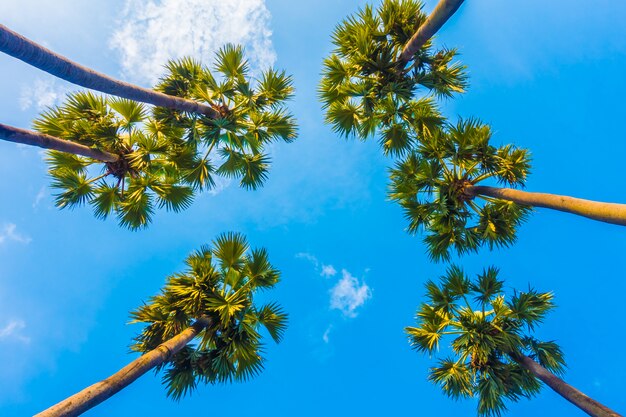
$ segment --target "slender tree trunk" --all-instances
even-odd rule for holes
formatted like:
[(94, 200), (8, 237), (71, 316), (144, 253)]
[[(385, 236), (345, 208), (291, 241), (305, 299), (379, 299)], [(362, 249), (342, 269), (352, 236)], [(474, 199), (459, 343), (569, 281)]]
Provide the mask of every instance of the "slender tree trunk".
[(466, 191), (469, 195), (474, 196), (482, 195), (496, 198), (530, 206), (547, 208), (570, 213), (586, 217), (595, 220), (620, 225), (626, 225), (626, 204), (610, 203), (599, 202), (566, 196), (543, 193), (528, 192), (514, 189), (484, 186), (467, 186)]
[(45, 48), (0, 24), (0, 51), (23, 61), (32, 66), (36, 67), (68, 82), (105, 93), (128, 99), (177, 110), (203, 114), (212, 118), (219, 118), (219, 113), (209, 106), (185, 99), (165, 94), (117, 80), (78, 64), (52, 51)]
[(460, 7), (464, 0), (440, 0), (436, 7), (423, 24), (418, 29), (405, 46), (399, 58), (399, 62), (405, 64), (409, 62), (417, 51), (435, 34)]
[(48, 135), (18, 128), (2, 124), (0, 124), (0, 139), (18, 143), (41, 147), (42, 148), (55, 150), (84, 156), (106, 162), (116, 162), (119, 158), (117, 155), (104, 151), (88, 147), (87, 146)]
[(513, 359), (564, 398), (569, 401), (589, 415), (595, 417), (623, 417), (614, 411), (594, 400), (570, 385), (552, 373), (528, 356), (518, 354), (512, 356)]
[(86, 388), (38, 414), (33, 417), (73, 417), (81, 414), (106, 400), (129, 385), (151, 369), (165, 362), (184, 347), (201, 331), (210, 324), (210, 317), (203, 316), (182, 332), (131, 362), (114, 374), (107, 378)]

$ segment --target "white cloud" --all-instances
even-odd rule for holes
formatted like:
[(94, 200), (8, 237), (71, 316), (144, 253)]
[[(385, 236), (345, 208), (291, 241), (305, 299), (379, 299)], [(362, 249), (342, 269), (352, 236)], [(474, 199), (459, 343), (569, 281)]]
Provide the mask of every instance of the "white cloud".
[(295, 257), (299, 259), (304, 259), (308, 261), (317, 269), (319, 265), (319, 262), (317, 258), (313, 255), (309, 253), (305, 252), (298, 252), (300, 253), (296, 253)]
[[(372, 292), (369, 286), (365, 282), (360, 283), (358, 279), (345, 269), (341, 269), (342, 277), (330, 290), (331, 297), (330, 302), (330, 308), (340, 310), (347, 317), (353, 318), (357, 316), (356, 309), (361, 306), (372, 297)], [(306, 252), (299, 252), (294, 257), (306, 260), (314, 266), (315, 270), (320, 271), (320, 276), (328, 278), (331, 278), (337, 275), (337, 271), (333, 265), (329, 264), (324, 264), (313, 254)], [(328, 338), (329, 328), (322, 338), (326, 341)], [(369, 268), (365, 270), (368, 272)]]
[(342, 269), (342, 277), (331, 290), (331, 299), (330, 303), (331, 309), (338, 309), (347, 317), (356, 317), (356, 309), (361, 306), (372, 297), (372, 293), (366, 282), (360, 283), (358, 279), (350, 274), (347, 270)]
[(38, 206), (45, 197), (46, 195), (46, 187), (41, 187), (34, 199), (32, 206), (34, 208), (38, 207)]
[(329, 325), (327, 329), (325, 331), (322, 337), (323, 341), (327, 344), (329, 343), (329, 336), (333, 326), (331, 325)]
[(31, 109), (39, 111), (44, 110), (49, 107), (59, 104), (71, 89), (68, 85), (52, 77), (48, 78), (37, 78), (30, 84), (22, 87), (19, 100), (20, 108), (24, 111)]
[(321, 271), (320, 275), (326, 277), (331, 277), (336, 275), (337, 273), (336, 269), (332, 266), (334, 265), (322, 265)]
[(253, 70), (273, 65), (276, 57), (271, 40), (271, 31), (269, 27), (271, 16), (265, 4), (265, 0), (238, 0), (218, 1), (196, 0), (126, 0), (120, 27), (112, 34), (111, 47), (119, 51), (124, 75), (136, 81), (153, 84), (162, 73), (163, 66), (168, 60), (185, 56), (191, 56), (209, 65), (213, 63), (213, 53), (226, 43), (242, 44), (246, 49), (246, 56), (249, 60)]
[(14, 241), (19, 243), (26, 244), (30, 243), (32, 239), (25, 235), (16, 232), (16, 224), (10, 223), (4, 226), (0, 231), (0, 244), (10, 240), (10, 241)]
[(215, 175), (213, 179), (215, 186), (208, 191), (208, 195), (215, 196), (219, 194), (231, 185), (232, 180), (230, 178), (226, 178), (219, 176)]
[(30, 337), (24, 336), (21, 332), (26, 326), (25, 321), (18, 319), (11, 319), (9, 323), (2, 328), (0, 328), (0, 340), (16, 340), (23, 343), (30, 343)]

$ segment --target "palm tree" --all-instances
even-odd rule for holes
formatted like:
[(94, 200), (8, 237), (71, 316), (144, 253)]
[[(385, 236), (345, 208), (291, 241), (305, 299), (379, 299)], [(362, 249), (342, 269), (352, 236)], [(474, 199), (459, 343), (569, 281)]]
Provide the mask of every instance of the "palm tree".
[(0, 24), (0, 51), (23, 61), (28, 64), (69, 82), (80, 86), (127, 99), (188, 112), (192, 112), (215, 118), (219, 118), (219, 113), (209, 105), (203, 104), (157, 92), (117, 80), (78, 64), (32, 41)]
[(47, 111), (33, 125), (40, 132), (88, 147), (93, 147), (118, 157), (109, 163), (101, 160), (53, 150), (49, 151), (47, 159), (53, 187), (59, 191), (56, 195), (56, 205), (61, 208), (71, 208), (89, 203), (93, 208), (95, 216), (103, 219), (114, 213), (122, 226), (135, 229), (147, 226), (156, 206), (176, 211), (182, 210), (191, 204), (194, 192), (192, 187), (184, 183), (180, 171), (187, 166), (190, 152), (185, 148), (174, 143), (169, 132), (155, 121), (148, 120), (147, 109), (141, 104), (125, 99), (109, 99), (88, 93), (76, 93), (68, 96), (65, 105)]
[(490, 127), (475, 119), (467, 119), (441, 129), (425, 132), (413, 152), (397, 163), (391, 171), (390, 198), (400, 203), (409, 222), (408, 231), (415, 234), (423, 227), (428, 233), (425, 239), (429, 253), (434, 260), (448, 260), (452, 248), (459, 254), (474, 251), (486, 244), (490, 247), (511, 245), (516, 239), (517, 228), (527, 217), (533, 207), (544, 207), (576, 214), (596, 220), (622, 225), (626, 225), (626, 205), (595, 202), (565, 196), (527, 192), (516, 189), (479, 185), (488, 179), (510, 187), (523, 187), (530, 169), (530, 158), (527, 150), (508, 145), (497, 147), (490, 144), (492, 133)]
[(320, 97), (326, 110), (326, 119), (336, 132), (347, 137), (354, 136), (364, 140), (380, 132), (380, 143), (385, 153), (403, 154), (416, 142), (418, 132), (413, 128), (417, 123), (428, 129), (441, 123), (441, 117), (431, 97), (415, 100), (416, 91), (421, 87), (436, 96), (447, 97), (463, 92), (466, 86), (466, 79), (463, 66), (454, 60), (457, 51), (445, 49), (433, 50), (431, 40), (427, 41), (412, 55), (414, 59), (410, 65), (399, 68), (397, 63), (406, 44), (427, 19), (422, 10), (422, 3), (414, 0), (386, 0), (375, 10), (368, 5), (354, 16), (350, 16), (337, 27), (333, 35), (334, 51), (324, 62), (323, 76), (319, 90)]
[(440, 0), (436, 7), (426, 20), (413, 35), (406, 44), (399, 58), (399, 62), (404, 64), (408, 63), (425, 43), (434, 36), (434, 35), (460, 7), (464, 0)]
[(42, 148), (60, 151), (88, 157), (105, 162), (114, 162), (118, 160), (118, 156), (105, 151), (98, 150), (81, 144), (47, 135), (11, 126), (0, 124), (0, 139), (21, 144), (40, 147)]
[(187, 208), (191, 204), (195, 193), (213, 188), (215, 175), (239, 179), (240, 185), (247, 189), (255, 189), (262, 185), (268, 175), (270, 161), (264, 146), (274, 141), (292, 142), (296, 135), (295, 121), (285, 108), (284, 102), (291, 97), (293, 89), (290, 77), (270, 69), (255, 80), (247, 78), (247, 65), (241, 48), (228, 45), (217, 54), (216, 71), (221, 77), (218, 82), (209, 70), (191, 59), (169, 62), (166, 74), (156, 88), (171, 94), (201, 99), (211, 103), (222, 115), (219, 119), (155, 107), (150, 115), (147, 107), (131, 100), (99, 97), (89, 93), (71, 94), (64, 104), (47, 111), (34, 124), (37, 131), (88, 147), (95, 147), (99, 150), (116, 156), (115, 160), (103, 163), (100, 159), (51, 151), (48, 160), (54, 188), (60, 190), (56, 197), (56, 206), (70, 208), (88, 203), (93, 206), (96, 217), (105, 218), (115, 212), (121, 225), (133, 229), (147, 227), (156, 207), (177, 211)]
[(248, 380), (262, 371), (264, 362), (262, 336), (259, 332), (263, 327), (275, 342), (281, 341), (285, 329), (287, 316), (276, 303), (256, 305), (253, 299), (256, 292), (272, 288), (279, 281), (280, 273), (269, 262), (265, 249), (250, 249), (245, 237), (240, 234), (228, 233), (218, 237), (211, 246), (206, 246), (186, 258), (187, 271), (169, 277), (162, 292), (132, 313), (133, 322), (148, 324), (136, 339), (132, 349), (144, 354), (106, 379), (87, 388), (36, 415), (40, 417), (65, 416), (77, 416), (106, 400), (152, 369), (164, 372), (163, 381), (167, 388), (167, 395), (177, 400), (194, 390), (200, 382), (213, 384)]
[(620, 415), (582, 393), (558, 377), (564, 370), (565, 362), (560, 348), (554, 341), (542, 342), (532, 336), (532, 332), (554, 306), (552, 293), (541, 293), (531, 289), (526, 292), (515, 292), (511, 295), (504, 292), (504, 282), (498, 279), (498, 270), (492, 267), (487, 269), (472, 282), (459, 267), (451, 266), (438, 284), (432, 281), (426, 282), (427, 300), (417, 311), (417, 327), (406, 327), (412, 346), (418, 351), (432, 354), (439, 349), (442, 338), (446, 336), (454, 337), (450, 344), (450, 356), (438, 361), (437, 365), (430, 369), (429, 380), (440, 386), (446, 395), (454, 399), (478, 397), (478, 415), (499, 416), (506, 410), (505, 400), (515, 401), (532, 397), (540, 391), (542, 381), (560, 395), (591, 416), (600, 417), (619, 417)]

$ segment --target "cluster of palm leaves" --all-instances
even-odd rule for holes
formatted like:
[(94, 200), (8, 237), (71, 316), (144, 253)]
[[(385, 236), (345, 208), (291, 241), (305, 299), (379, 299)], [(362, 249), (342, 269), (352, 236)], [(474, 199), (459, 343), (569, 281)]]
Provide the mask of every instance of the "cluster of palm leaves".
[(451, 266), (438, 283), (429, 280), (426, 285), (426, 302), (422, 303), (417, 312), (417, 326), (405, 328), (415, 350), (432, 354), (439, 350), (440, 341), (447, 336), (453, 338), (450, 344), (451, 350), (446, 349), (448, 356), (440, 360), (436, 366), (430, 369), (429, 379), (440, 387), (446, 395), (454, 399), (478, 397), (478, 414), (489, 416), (499, 416), (506, 408), (506, 400), (514, 401), (534, 396), (541, 388), (540, 380), (520, 363), (521, 355), (528, 356), (553, 373), (562, 374), (565, 364), (560, 347), (552, 341), (542, 342), (532, 336), (532, 332), (554, 306), (552, 293), (541, 293), (531, 289), (525, 292), (505, 293), (503, 281), (498, 279), (498, 270), (492, 267), (485, 270), (471, 281), (460, 267)]
[[(398, 158), (390, 173), (390, 198), (403, 206), (411, 234), (424, 229), (426, 246), (433, 261), (449, 260), (454, 250), (458, 254), (513, 244), (518, 228), (532, 209), (522, 191), (482, 186), (485, 181), (511, 187), (523, 187), (530, 168), (528, 151), (511, 145), (493, 146), (490, 127), (474, 118), (448, 123), (438, 110), (435, 99), (451, 97), (466, 90), (467, 78), (454, 49), (434, 49), (431, 40), (423, 41), (445, 22), (464, 0), (443, 0), (428, 19), (417, 0), (384, 0), (378, 8), (367, 6), (341, 23), (333, 33), (334, 50), (325, 62), (319, 91), (328, 122), (339, 135), (364, 139), (377, 136), (384, 154)], [(85, 84), (104, 92), (121, 91), (118, 99), (86, 93), (70, 94), (64, 104), (48, 110), (33, 125), (43, 136), (3, 125), (4, 139), (67, 151), (69, 143), (84, 145), (78, 154), (49, 151), (48, 158), (57, 206), (71, 208), (89, 203), (98, 219), (116, 215), (121, 225), (132, 230), (148, 226), (156, 208), (178, 211), (189, 207), (196, 193), (215, 187), (215, 176), (237, 179), (244, 189), (257, 189), (267, 179), (270, 160), (265, 147), (275, 141), (291, 142), (296, 136), (296, 124), (284, 105), (293, 93), (292, 79), (283, 72), (267, 69), (257, 78), (252, 77), (241, 47), (227, 45), (219, 51), (212, 70), (189, 58), (169, 62), (154, 91), (126, 85), (98, 74)], [(275, 302), (259, 306), (254, 303), (255, 292), (273, 287), (279, 280), (279, 272), (270, 264), (265, 250), (251, 250), (242, 234), (224, 234), (186, 259), (187, 271), (169, 277), (161, 293), (132, 313), (133, 321), (147, 324), (131, 348), (145, 354), (111, 378), (88, 388), (41, 414), (47, 416), (80, 414), (131, 383), (151, 367), (164, 371), (163, 381), (169, 395), (177, 400), (194, 390), (199, 383), (219, 383), (250, 379), (263, 369), (262, 331), (279, 343), (286, 326), (286, 315)], [(534, 395), (542, 388), (539, 379), (592, 416), (617, 416), (614, 412), (556, 379), (566, 366), (558, 344), (539, 341), (531, 333), (554, 306), (552, 294), (534, 291), (507, 293), (493, 266), (472, 280), (457, 266), (451, 266), (438, 283), (428, 281), (426, 300), (417, 311), (417, 326), (405, 328), (416, 351), (435, 353), (446, 335), (452, 338), (446, 357), (430, 370), (429, 378), (451, 398), (477, 397), (479, 415), (500, 416), (507, 402)], [(602, 204), (563, 196), (559, 204), (539, 200), (538, 205), (618, 224), (626, 224), (626, 207), (608, 209)], [(0, 32), (7, 40), (0, 47), (28, 62), (25, 52), (42, 49), (0, 25)], [(141, 98), (158, 107), (150, 107), (131, 100)], [(56, 55), (51, 61), (68, 63)], [(73, 70), (86, 72), (72, 63)], [(57, 145), (43, 146), (52, 139)]]
[(251, 249), (242, 234), (230, 233), (219, 236), (211, 246), (204, 246), (186, 259), (187, 271), (169, 277), (161, 293), (132, 313), (134, 322), (149, 323), (136, 339), (133, 350), (141, 352), (148, 352), (180, 333), (199, 318), (205, 318), (208, 324), (197, 336), (197, 343), (185, 347), (159, 368), (166, 367), (163, 379), (169, 395), (177, 400), (195, 388), (198, 382), (211, 383), (230, 382), (234, 380), (246, 380), (260, 372), (263, 366), (261, 327), (265, 329), (274, 341), (279, 342), (286, 327), (286, 315), (278, 304), (270, 303), (259, 306), (254, 303), (254, 293), (271, 288), (279, 281), (280, 273), (269, 263), (267, 253), (264, 249)]
[(338, 134), (366, 139), (379, 133), (381, 145), (385, 153), (402, 154), (418, 141), (422, 130), (429, 130), (441, 123), (442, 118), (431, 96), (416, 99), (417, 90), (421, 87), (431, 94), (446, 97), (463, 92), (466, 86), (466, 79), (463, 66), (455, 61), (456, 51), (447, 49), (433, 50), (430, 40), (418, 51), (408, 65), (398, 61), (403, 47), (427, 17), (422, 8), (422, 3), (414, 0), (386, 0), (375, 10), (368, 5), (354, 16), (350, 16), (337, 27), (333, 35), (334, 51), (324, 62), (323, 77), (320, 86), (320, 97), (326, 112), (326, 119)]
[(173, 60), (166, 66), (167, 73), (156, 87), (165, 93), (196, 100), (210, 106), (218, 113), (218, 117), (182, 112), (158, 107), (151, 109), (130, 100), (97, 96), (90, 93), (70, 94), (65, 103), (45, 112), (33, 125), (40, 132), (106, 151), (119, 157), (114, 163), (50, 150), (48, 159), (54, 188), (59, 189), (55, 203), (62, 208), (89, 204), (93, 206), (95, 216), (101, 218), (116, 214), (121, 225), (133, 229), (144, 227), (149, 223), (156, 207), (179, 211), (190, 205), (196, 192), (214, 188), (216, 175), (239, 180), (241, 187), (254, 190), (266, 181), (270, 160), (265, 148), (272, 141), (292, 141), (296, 135), (295, 121), (285, 108), (285, 102), (294, 93), (291, 78), (284, 73), (270, 69), (262, 73), (258, 80), (252, 79), (241, 48), (228, 45), (218, 52), (214, 71), (222, 76), (217, 80), (209, 69), (190, 59)]
[(436, 260), (448, 260), (452, 249), (461, 254), (476, 250), (486, 243), (491, 249), (495, 246), (507, 246), (515, 242), (517, 226), (526, 218), (531, 208), (516, 203), (478, 195), (472, 192), (472, 187), (483, 181), (490, 179), (509, 186), (523, 186), (530, 167), (528, 151), (509, 145), (496, 147), (491, 144), (491, 128), (475, 119), (460, 120), (456, 125), (449, 124), (424, 134), (411, 153), (399, 161), (390, 172), (390, 197), (401, 205), (409, 222), (408, 230), (413, 234), (424, 228), (428, 233), (424, 239), (430, 256)]
[(184, 148), (178, 148), (168, 139), (172, 137), (163, 125), (148, 118), (146, 106), (125, 99), (109, 98), (81, 92), (70, 95), (63, 105), (47, 111), (34, 124), (37, 131), (90, 146), (94, 146), (118, 156), (118, 160), (114, 162), (104, 162), (72, 154), (56, 151), (48, 151), (49, 173), (53, 180), (52, 187), (60, 191), (56, 195), (56, 205), (64, 209), (90, 203), (97, 218), (105, 218), (112, 214), (116, 214), (121, 225), (134, 229), (147, 226), (156, 206), (178, 211), (189, 206), (193, 197), (193, 189), (182, 182), (179, 173), (184, 167)]
[[(467, 82), (464, 66), (455, 61), (456, 51), (452, 49), (434, 50), (431, 40), (418, 39), (423, 25), (428, 36), (457, 10), (462, 0), (441, 0), (428, 20), (419, 1), (408, 0), (384, 0), (376, 10), (369, 5), (341, 23), (333, 34), (334, 50), (325, 62), (319, 90), (327, 121), (339, 135), (365, 140), (376, 135), (384, 153), (397, 159), (391, 171), (389, 197), (401, 205), (409, 222), (408, 232), (423, 232), (428, 253), (433, 261), (448, 261), (454, 253), (461, 255), (484, 248), (507, 247), (515, 242), (518, 228), (525, 220), (534, 206), (556, 209), (611, 223), (626, 224), (626, 207), (606, 207), (603, 203), (522, 191), (530, 169), (529, 151), (512, 145), (493, 145), (491, 128), (477, 119), (461, 119), (456, 123), (448, 122), (437, 109), (435, 99), (464, 92)], [(427, 282), (427, 300), (417, 312), (418, 326), (406, 328), (413, 346), (418, 350), (433, 353), (444, 335), (456, 335), (451, 344), (450, 356), (431, 369), (430, 380), (439, 385), (449, 397), (478, 397), (478, 413), (498, 417), (505, 408), (505, 401), (534, 396), (538, 392), (543, 381), (580, 408), (593, 416), (618, 415), (581, 393), (558, 378), (565, 365), (561, 351), (554, 342), (540, 342), (530, 334), (553, 306), (551, 293), (539, 293), (533, 290), (506, 295), (495, 268), (488, 269), (473, 282), (457, 267), (452, 266), (439, 284)], [(418, 51), (411, 57), (402, 51)], [(425, 90), (421, 97), (416, 97), (420, 88)]]
[[(33, 124), (41, 134), (2, 125), (3, 139), (50, 149), (47, 159), (58, 206), (62, 208), (91, 204), (96, 217), (103, 218), (116, 214), (121, 225), (133, 229), (147, 227), (156, 208), (178, 211), (188, 207), (196, 193), (215, 187), (214, 176), (238, 179), (241, 187), (255, 190), (267, 179), (270, 160), (266, 147), (276, 141), (290, 142), (296, 138), (296, 123), (284, 104), (293, 94), (292, 78), (271, 68), (252, 78), (241, 47), (227, 45), (220, 50), (212, 70), (189, 58), (168, 62), (164, 75), (152, 91), (112, 79), (61, 57), (0, 25), (3, 51), (71, 82), (114, 95), (102, 96), (82, 92), (69, 95), (63, 104), (47, 110)], [(131, 348), (144, 354), (110, 377), (75, 394), (39, 414), (45, 416), (78, 415), (107, 399), (152, 368), (163, 371), (168, 394), (177, 400), (193, 390), (199, 382), (218, 383), (246, 380), (258, 374), (264, 368), (262, 333), (266, 331), (275, 342), (281, 341), (288, 317), (277, 303), (255, 304), (254, 295), (259, 291), (271, 288), (279, 281), (280, 273), (270, 264), (265, 249), (251, 249), (243, 235), (230, 233), (219, 236), (214, 243), (188, 256), (186, 272), (169, 277), (161, 293), (132, 313), (133, 321), (147, 324)], [(155, 105), (149, 107), (134, 100)]]

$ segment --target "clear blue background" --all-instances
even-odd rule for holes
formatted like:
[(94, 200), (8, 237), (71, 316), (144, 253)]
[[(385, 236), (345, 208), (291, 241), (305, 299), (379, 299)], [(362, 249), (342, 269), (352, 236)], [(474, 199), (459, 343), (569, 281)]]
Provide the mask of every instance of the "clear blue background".
[[(9, 337), (0, 337), (0, 416), (29, 416), (114, 372), (133, 358), (127, 347), (140, 327), (127, 324), (128, 312), (159, 290), (166, 275), (181, 269), (185, 255), (225, 230), (245, 232), (252, 244), (268, 248), (273, 263), (283, 272), (283, 283), (267, 297), (280, 301), (291, 316), (284, 343), (268, 346), (266, 370), (250, 383), (225, 386), (203, 386), (179, 403), (166, 399), (159, 377), (148, 374), (86, 416), (175, 415), (212, 415), (337, 416), (342, 415), (473, 416), (474, 401), (452, 402), (425, 379), (432, 360), (410, 350), (402, 327), (411, 324), (426, 280), (439, 276), (446, 266), (429, 263), (420, 238), (407, 235), (401, 209), (385, 199), (389, 160), (382, 157), (376, 144), (338, 139), (325, 124), (315, 93), (323, 58), (331, 51), (330, 34), (336, 24), (366, 2), (329, 0), (305, 1), (267, 0), (278, 67), (294, 75), (297, 95), (291, 106), (300, 123), (300, 136), (295, 143), (274, 148), (272, 172), (265, 188), (250, 193), (232, 186), (215, 196), (203, 195), (183, 214), (159, 212), (149, 230), (134, 233), (118, 229), (114, 220), (96, 221), (89, 210), (61, 211), (54, 208), (49, 190), (36, 205), (36, 195), (49, 183), (39, 151), (0, 142), (0, 225), (16, 224), (16, 232), (32, 239), (28, 244), (7, 238), (0, 243), (0, 329), (15, 320), (25, 324)], [(626, 93), (626, 3), (618, 1), (510, 1), (482, 0), (466, 2), (437, 38), (436, 44), (459, 48), (472, 80), (468, 94), (443, 104), (446, 116), (477, 116), (492, 124), (496, 142), (513, 142), (533, 151), (533, 170), (527, 189), (626, 204), (624, 97)], [(520, 230), (519, 242), (510, 249), (467, 256), (460, 262), (472, 274), (491, 264), (499, 266), (510, 288), (554, 290), (558, 307), (540, 328), (539, 337), (560, 342), (569, 366), (565, 380), (621, 413), (626, 412), (624, 346), (626, 339), (624, 312), (626, 229), (541, 209)], [(5, 7), (2, 23), (86, 65), (114, 76), (121, 72), (115, 54), (106, 46), (123, 2), (60, 1), (56, 7), (34, 0)], [(22, 88), (43, 74), (5, 55), (0, 55), (0, 122), (28, 128), (37, 111), (20, 111), (18, 100)], [(370, 287), (373, 295), (351, 318), (329, 308), (329, 291), (339, 277), (320, 277), (320, 268), (296, 254), (308, 253), (327, 265), (346, 270)], [(537, 398), (510, 405), (509, 416), (585, 415), (547, 388)], [(427, 1), (426, 10), (431, 11), (436, 1)]]

